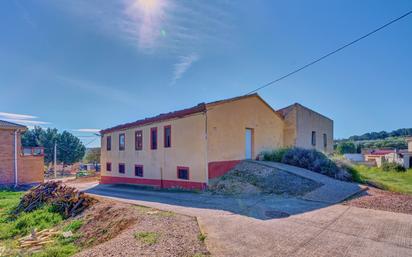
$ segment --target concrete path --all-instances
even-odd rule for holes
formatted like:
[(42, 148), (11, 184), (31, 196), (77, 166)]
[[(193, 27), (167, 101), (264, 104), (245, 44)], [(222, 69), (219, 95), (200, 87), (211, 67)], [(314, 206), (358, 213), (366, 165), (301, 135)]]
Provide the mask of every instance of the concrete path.
[(280, 163), (263, 161), (249, 161), (256, 164), (263, 165), (288, 172), (292, 174), (306, 178), (323, 184), (324, 185), (310, 192), (302, 197), (300, 198), (307, 200), (323, 202), (332, 204), (339, 203), (353, 195), (358, 193), (365, 188), (360, 187), (358, 184), (340, 181), (318, 173), (314, 172), (301, 168)]
[[(207, 194), (165, 192), (141, 190), (128, 186), (105, 186), (90, 187), (87, 192), (122, 201), (180, 213), (197, 217), (200, 227), (207, 236), (206, 243), (213, 256), (323, 256), (327, 257), (334, 256), (412, 256), (412, 215), (378, 211), (340, 205), (330, 205), (323, 203), (275, 196), (256, 198), (234, 198), (218, 196)], [(280, 213), (289, 213), (290, 217), (278, 218), (269, 218)]]

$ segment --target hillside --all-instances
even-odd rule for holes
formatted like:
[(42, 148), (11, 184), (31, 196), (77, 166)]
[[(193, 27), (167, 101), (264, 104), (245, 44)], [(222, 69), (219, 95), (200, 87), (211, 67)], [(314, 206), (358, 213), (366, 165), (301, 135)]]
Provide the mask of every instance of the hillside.
[(395, 138), (412, 136), (412, 128), (400, 128), (402, 129), (398, 129), (391, 132), (382, 131), (380, 132), (374, 132), (366, 133), (362, 135), (355, 135), (348, 138), (347, 140), (354, 141), (375, 140), (391, 138)]
[(335, 140), (335, 149), (341, 144), (346, 144), (346, 148), (348, 143), (351, 145), (349, 150), (345, 150), (345, 152), (359, 152), (363, 149), (404, 149), (408, 148), (406, 140), (407, 137), (412, 137), (412, 128), (403, 128), (388, 132), (384, 131), (378, 132), (374, 132), (366, 133), (362, 135), (355, 135), (348, 138), (344, 139)]

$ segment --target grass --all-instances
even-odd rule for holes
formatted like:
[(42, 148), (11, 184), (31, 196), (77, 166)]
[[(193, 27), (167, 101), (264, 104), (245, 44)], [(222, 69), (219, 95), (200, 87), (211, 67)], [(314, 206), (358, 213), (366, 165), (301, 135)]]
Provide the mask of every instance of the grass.
[(83, 224), (83, 221), (81, 220), (75, 220), (73, 221), (64, 227), (63, 231), (66, 231), (64, 232), (70, 231), (74, 233), (78, 231)]
[(357, 182), (364, 183), (367, 181), (371, 181), (379, 184), (383, 186), (387, 190), (397, 192), (412, 194), (412, 168), (405, 172), (385, 171), (379, 168), (375, 167), (369, 167), (362, 165), (354, 165), (349, 169), (352, 174), (354, 178)]
[(136, 232), (134, 235), (135, 239), (136, 239), (146, 244), (151, 245), (155, 244), (158, 240), (160, 236), (158, 233), (154, 232)]
[[(18, 204), (23, 192), (19, 192), (7, 190), (2, 190), (0, 193), (0, 248), (4, 247), (8, 254), (12, 256), (22, 256), (17, 241), (19, 237), (27, 235), (34, 229), (40, 230), (55, 227), (63, 223), (63, 217), (59, 214), (54, 212), (50, 206), (44, 206), (34, 211), (26, 213), (24, 212), (16, 216), (11, 213), (11, 212)], [(53, 243), (48, 244), (41, 251), (34, 253), (25, 255), (37, 257), (62, 257), (71, 256), (80, 250), (74, 243), (74, 241), (79, 235), (74, 235), (73, 237), (65, 238), (58, 236), (54, 238)], [(65, 227), (71, 230), (77, 230), (83, 224), (76, 219)]]
[(202, 242), (204, 242), (205, 241), (207, 236), (205, 234), (201, 233), (199, 233), (198, 236), (198, 240)]

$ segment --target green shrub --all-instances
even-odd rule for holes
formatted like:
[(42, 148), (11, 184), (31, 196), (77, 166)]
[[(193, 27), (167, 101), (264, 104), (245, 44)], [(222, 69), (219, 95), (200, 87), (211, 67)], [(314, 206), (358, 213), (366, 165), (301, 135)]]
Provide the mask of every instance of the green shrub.
[(266, 161), (281, 162), (285, 153), (289, 151), (291, 149), (289, 148), (279, 148), (281, 149), (277, 149), (270, 151), (264, 152), (263, 155), (263, 160)]
[(352, 142), (341, 142), (337, 145), (336, 150), (339, 154), (355, 153), (357, 152), (357, 148), (355, 144)]
[(392, 171), (399, 172), (405, 172), (406, 170), (403, 166), (393, 162), (383, 162), (381, 168), (384, 171), (388, 172)]
[(311, 149), (311, 150), (299, 148), (292, 148), (283, 155), (282, 162), (283, 163), (303, 168), (323, 174), (332, 177), (336, 177), (340, 171), (339, 167), (330, 159), (325, 155), (317, 150)]

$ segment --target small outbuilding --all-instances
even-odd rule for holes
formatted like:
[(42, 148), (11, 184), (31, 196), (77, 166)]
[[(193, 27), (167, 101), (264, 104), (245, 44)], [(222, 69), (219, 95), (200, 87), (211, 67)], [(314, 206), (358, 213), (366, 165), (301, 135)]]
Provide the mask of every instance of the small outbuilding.
[(28, 185), (40, 183), (44, 181), (44, 152), (43, 148), (39, 147), (22, 148), (21, 143), (21, 133), (23, 133), (27, 130), (26, 126), (21, 125), (6, 121), (0, 120), (0, 185), (12, 185), (16, 186), (23, 185)]

